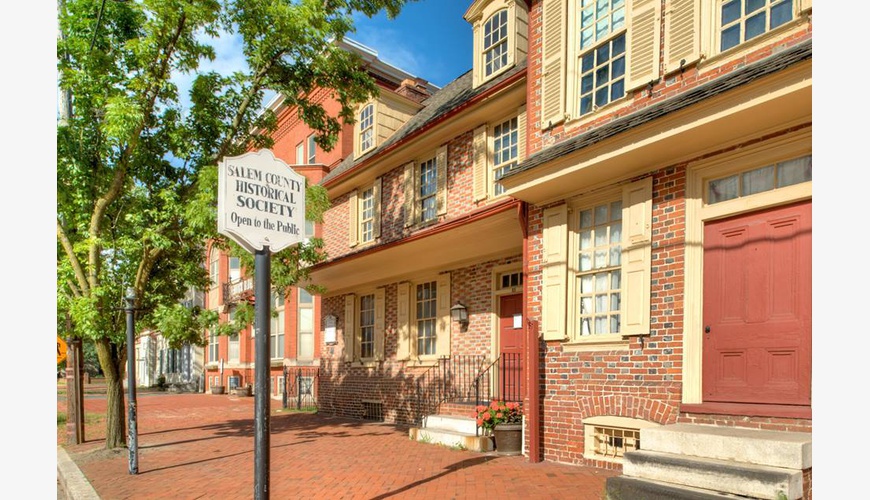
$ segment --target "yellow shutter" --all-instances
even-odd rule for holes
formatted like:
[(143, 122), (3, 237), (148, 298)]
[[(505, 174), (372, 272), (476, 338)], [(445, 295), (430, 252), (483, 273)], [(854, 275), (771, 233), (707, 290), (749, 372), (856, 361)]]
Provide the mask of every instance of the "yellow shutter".
[(623, 229), (624, 233), (622, 259), (623, 288), (622, 297), (622, 335), (647, 335), (650, 329), (650, 304), (651, 256), (652, 178), (649, 177), (623, 187)]
[(437, 194), (437, 215), (445, 215), (447, 212), (447, 171), (448, 167), (447, 144), (438, 148), (436, 155)]
[(488, 172), (489, 170), (487, 158), (487, 126), (483, 125), (474, 129), (473, 142), (473, 201), (477, 202), (486, 198), (488, 191)]
[(375, 358), (378, 360), (384, 360), (385, 314), (385, 288), (379, 288), (375, 290), (374, 298), (375, 302), (374, 335), (374, 344)]
[(348, 217), (349, 231), (349, 246), (354, 248), (358, 243), (358, 232), (359, 227), (358, 212), (358, 194), (357, 190), (353, 190), (350, 195), (348, 201), (348, 207), (349, 213)]
[(682, 63), (686, 67), (696, 62), (700, 57), (700, 7), (697, 0), (670, 0), (669, 7), (665, 17), (665, 42), (664, 47), (665, 73), (669, 73), (680, 69)]
[(403, 180), (404, 186), (404, 226), (408, 227), (412, 225), (416, 222), (415, 215), (415, 165), (413, 161), (404, 166), (404, 176)]
[(566, 338), (567, 262), (567, 205), (545, 209), (543, 215), (543, 239), (542, 244), (543, 250), (542, 275), (543, 279), (542, 302), (542, 331), (544, 340), (562, 340)]
[(800, 5), (801, 11), (805, 11), (813, 9), (812, 8), (812, 0), (800, 0)]
[(355, 294), (347, 294), (345, 298), (344, 331), (344, 343), (343, 360), (347, 362), (352, 362), (355, 357), (355, 325), (356, 321), (355, 314)]
[(545, 129), (560, 122), (564, 119), (565, 83), (565, 13), (565, 3), (561, 0), (543, 0), (543, 23), (541, 93), (541, 121), (540, 128)]
[(436, 301), (437, 317), (436, 352), (438, 356), (449, 356), (451, 348), (451, 324), (450, 311), (451, 305), (450, 274), (446, 273), (438, 276), (437, 281), (437, 297)]
[(482, 44), (481, 45), (482, 30), (480, 21), (478, 21), (473, 24), (473, 49), (472, 88), (476, 88), (481, 83), (483, 71), (482, 67), (483, 65), (481, 54), (481, 50)]
[(518, 109), (518, 147), (517, 162), (521, 162), (525, 159), (526, 153), (526, 106), (524, 105)]
[(410, 297), (409, 282), (400, 282), (397, 287), (397, 360), (407, 360), (410, 356)]
[(380, 237), (381, 225), (381, 196), (382, 178), (378, 176), (373, 185), (373, 237), (376, 239)]
[(660, 42), (659, 31), (661, 4), (661, 0), (632, 0), (629, 16), (627, 40), (628, 52), (628, 74), (626, 80), (626, 91), (645, 85), (659, 77), (659, 56)]

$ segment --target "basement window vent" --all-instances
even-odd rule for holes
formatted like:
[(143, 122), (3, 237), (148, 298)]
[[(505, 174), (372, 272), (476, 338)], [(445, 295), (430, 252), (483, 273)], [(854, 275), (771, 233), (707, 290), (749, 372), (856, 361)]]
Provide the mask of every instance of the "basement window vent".
[(374, 401), (363, 401), (363, 419), (365, 420), (382, 422), (384, 421), (383, 414), (383, 403)]
[(594, 439), (594, 448), (593, 452), (596, 457), (615, 459), (621, 459), (626, 451), (634, 451), (640, 449), (640, 430), (636, 429), (629, 429), (613, 427), (595, 426), (593, 431)]

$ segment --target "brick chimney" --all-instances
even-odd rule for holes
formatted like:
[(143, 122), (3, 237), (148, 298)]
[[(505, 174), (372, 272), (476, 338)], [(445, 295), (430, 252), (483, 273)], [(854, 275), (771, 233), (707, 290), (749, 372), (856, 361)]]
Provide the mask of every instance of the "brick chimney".
[(417, 77), (416, 79), (404, 79), (396, 90), (396, 93), (412, 100), (418, 103), (422, 103), (423, 100), (427, 99), (430, 95), (425, 85), (426, 81)]

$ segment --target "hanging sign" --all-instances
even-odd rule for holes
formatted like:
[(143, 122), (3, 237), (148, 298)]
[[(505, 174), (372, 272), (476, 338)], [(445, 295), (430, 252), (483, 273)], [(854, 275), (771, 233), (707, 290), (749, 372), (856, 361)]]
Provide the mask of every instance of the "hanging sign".
[(67, 356), (68, 347), (65, 341), (58, 335), (57, 338), (57, 362), (58, 364), (66, 360)]
[(305, 177), (295, 172), (283, 161), (279, 159), (267, 148), (244, 155), (224, 158), (219, 166), (218, 207), (218, 232), (230, 238), (252, 254), (268, 246), (272, 254), (304, 240), (305, 216)]

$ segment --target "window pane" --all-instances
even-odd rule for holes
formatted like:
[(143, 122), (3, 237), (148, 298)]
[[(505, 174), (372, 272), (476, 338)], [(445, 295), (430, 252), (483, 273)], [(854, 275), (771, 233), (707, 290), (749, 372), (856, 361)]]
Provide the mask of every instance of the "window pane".
[(766, 24), (766, 12), (762, 12), (747, 19), (745, 26), (745, 39), (749, 40), (765, 32)]
[(769, 166), (747, 172), (742, 174), (742, 196), (753, 194), (766, 191), (772, 190), (774, 186), (774, 171), (773, 166)]
[(793, 11), (792, 0), (788, 0), (772, 7), (770, 17), (771, 17), (770, 24), (771, 24), (770, 28), (773, 29), (778, 27), (792, 20)]
[(722, 16), (721, 24), (723, 27), (733, 22), (738, 19), (741, 15), (741, 9), (740, 0), (732, 0), (732, 1), (724, 3), (722, 7)]
[(812, 180), (812, 156), (807, 156), (780, 163), (777, 166), (777, 183), (778, 187), (788, 186)]
[(759, 9), (764, 7), (766, 3), (766, 0), (745, 0), (745, 13), (749, 14)]
[(591, 247), (592, 243), (592, 234), (590, 230), (580, 232), (580, 249), (585, 250)]
[(740, 25), (739, 24), (732, 26), (722, 32), (720, 50), (724, 51), (737, 45), (740, 43)]
[(580, 271), (588, 271), (592, 269), (591, 258), (591, 254), (588, 252), (584, 252), (580, 254), (580, 261), (579, 265)]
[(708, 203), (712, 204), (732, 199), (737, 198), (738, 194), (738, 177), (734, 175), (725, 178), (712, 181), (709, 184)]
[(605, 223), (609, 221), (608, 214), (608, 205), (601, 205), (596, 207), (595, 208), (595, 224), (600, 225)]

